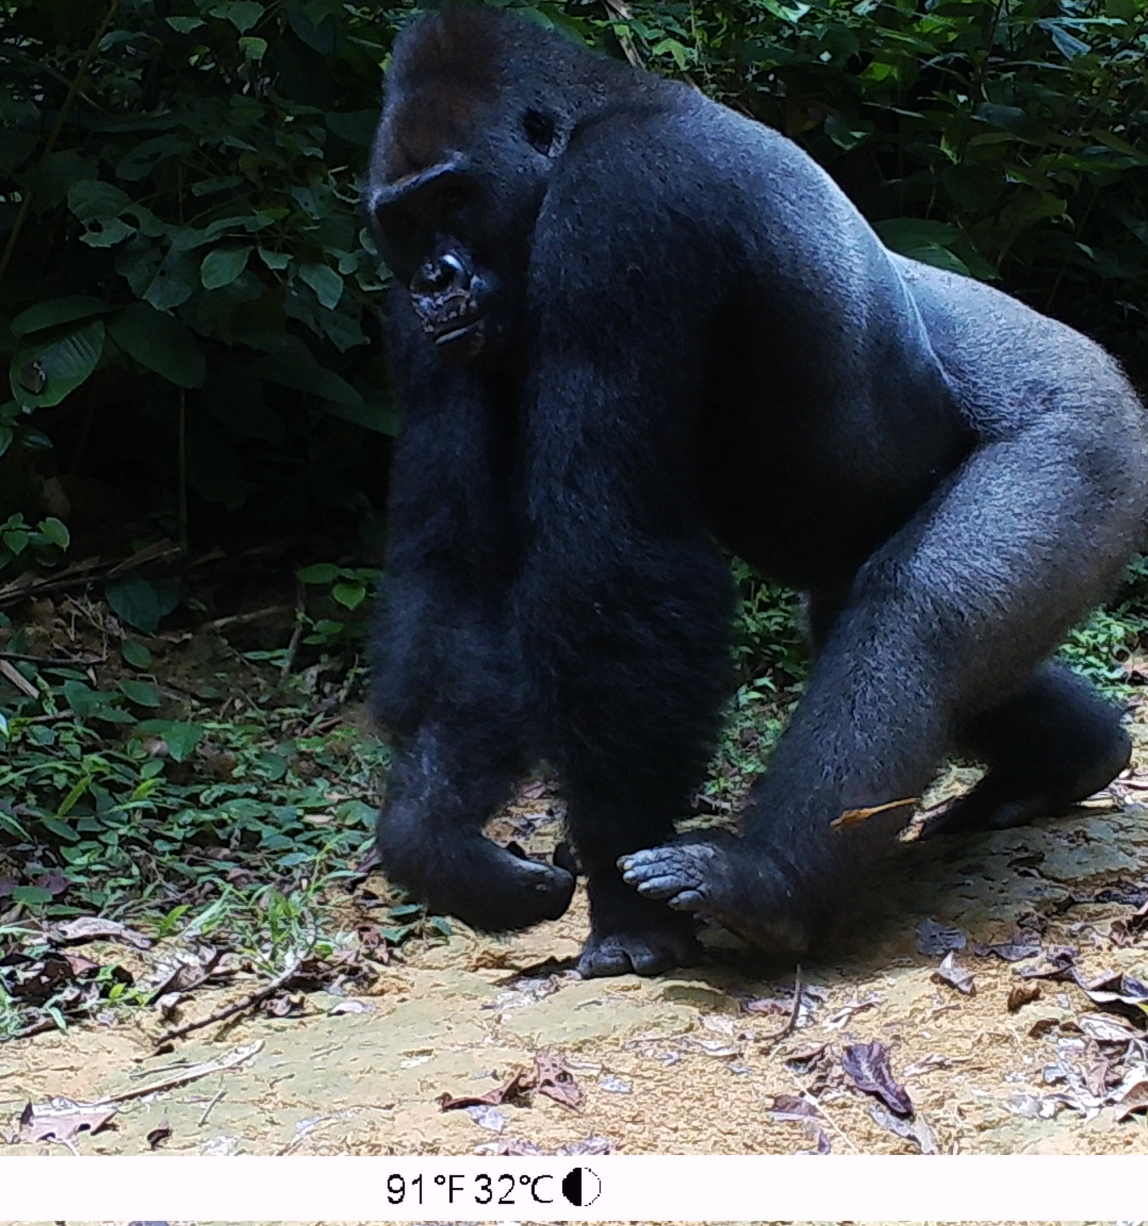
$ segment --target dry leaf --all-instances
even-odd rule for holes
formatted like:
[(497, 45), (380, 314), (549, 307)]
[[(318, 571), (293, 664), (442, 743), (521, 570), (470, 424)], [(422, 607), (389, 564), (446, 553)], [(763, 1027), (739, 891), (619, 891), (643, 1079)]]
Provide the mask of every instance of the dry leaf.
[(54, 1098), (45, 1104), (35, 1108), (30, 1102), (24, 1109), (20, 1118), (19, 1140), (31, 1143), (53, 1140), (69, 1145), (81, 1132), (96, 1133), (110, 1122), (117, 1112), (115, 1107), (94, 1104), (78, 1103), (65, 1098)]
[(887, 802), (874, 806), (846, 810), (830, 822), (830, 829), (849, 829), (860, 825), (873, 816), (891, 809), (914, 805), (919, 801), (920, 797), (914, 797)]
[(61, 941), (67, 943), (80, 943), (97, 939), (112, 939), (119, 940), (141, 950), (148, 950), (154, 942), (149, 937), (118, 922), (95, 916), (87, 916), (59, 922), (52, 929), (54, 935)]
[(165, 1116), (156, 1127), (149, 1131), (146, 1135), (146, 1139), (150, 1149), (155, 1150), (161, 1144), (172, 1136), (173, 1132), (170, 1123)]
[(951, 987), (966, 995), (975, 995), (976, 990), (974, 977), (971, 972), (957, 965), (955, 961), (955, 955), (951, 950), (945, 957), (931, 977), (934, 982), (938, 982)]
[(1041, 989), (1039, 984), (1034, 982), (1023, 982), (1012, 986), (1007, 1001), (1007, 1009), (1009, 1013), (1016, 1013), (1026, 1005), (1035, 1001), (1041, 996)]
[(585, 1096), (569, 1069), (564, 1058), (557, 1053), (545, 1049), (535, 1055), (535, 1086), (538, 1092), (551, 1098), (565, 1106), (576, 1109), (581, 1106)]
[(1131, 1083), (1115, 1104), (1115, 1118), (1117, 1122), (1121, 1122), (1137, 1111), (1148, 1109), (1148, 1078), (1141, 1078)]
[(845, 1047), (840, 1065), (857, 1088), (880, 1099), (893, 1111), (900, 1115), (908, 1116), (914, 1111), (910, 1096), (893, 1078), (889, 1062), (888, 1048), (878, 1040), (867, 1044), (855, 1044)]

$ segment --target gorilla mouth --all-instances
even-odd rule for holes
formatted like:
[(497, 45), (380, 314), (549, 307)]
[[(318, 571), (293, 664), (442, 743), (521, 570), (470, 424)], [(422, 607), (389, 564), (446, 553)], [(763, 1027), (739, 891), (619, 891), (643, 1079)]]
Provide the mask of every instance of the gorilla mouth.
[(455, 321), (428, 330), (437, 348), (452, 345), (464, 338), (476, 335), (484, 322), (480, 316), (459, 324)]

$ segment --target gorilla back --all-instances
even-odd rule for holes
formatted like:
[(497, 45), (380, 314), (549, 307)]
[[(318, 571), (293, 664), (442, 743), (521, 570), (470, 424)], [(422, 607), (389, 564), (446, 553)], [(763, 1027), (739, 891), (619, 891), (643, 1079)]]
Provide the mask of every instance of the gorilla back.
[[(953, 829), (1013, 824), (1062, 809), (1106, 783), (1128, 762), (1129, 742), (1116, 714), (1079, 678), (1047, 660), (1065, 633), (1117, 581), (1148, 506), (1148, 449), (1142, 408), (1115, 363), (1091, 341), (988, 287), (890, 254), (830, 178), (792, 142), (680, 85), (604, 59), (505, 14), (470, 4), (413, 22), (395, 48), (365, 202), (396, 284), (390, 299), (391, 363), (405, 412), (391, 487), (391, 551), (376, 649), (374, 708), (395, 732), (396, 757), (376, 837), (384, 869), (430, 907), (497, 930), (560, 915), (574, 888), (569, 872), (493, 845), (481, 829), (519, 774), (543, 757), (561, 771), (572, 835), (589, 880), (591, 932), (579, 964), (583, 974), (652, 973), (696, 959), (693, 912), (706, 912), (784, 958), (800, 956), (891, 842), (946, 752), (957, 745), (989, 767), (983, 782), (949, 815)], [(805, 694), (764, 778), (748, 800), (740, 836), (674, 839), (673, 817), (702, 777), (729, 684), (730, 577), (715, 540), (808, 595), (815, 661)], [(844, 810), (882, 807), (861, 825), (833, 826)]]

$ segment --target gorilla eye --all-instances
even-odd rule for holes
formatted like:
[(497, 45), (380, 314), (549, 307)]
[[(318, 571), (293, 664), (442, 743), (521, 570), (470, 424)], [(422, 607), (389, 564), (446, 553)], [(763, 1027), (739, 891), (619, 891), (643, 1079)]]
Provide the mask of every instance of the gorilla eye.
[(529, 144), (541, 154), (549, 154), (555, 135), (555, 125), (553, 119), (533, 109), (529, 109), (524, 113), (522, 121), (524, 133)]

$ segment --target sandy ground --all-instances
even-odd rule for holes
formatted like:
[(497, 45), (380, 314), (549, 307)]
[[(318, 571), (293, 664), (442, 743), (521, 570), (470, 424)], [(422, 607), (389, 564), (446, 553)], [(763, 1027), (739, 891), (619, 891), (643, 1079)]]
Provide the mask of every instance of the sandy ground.
[[(1021, 1153), (1148, 1153), (1148, 1125), (1142, 1112), (1117, 1123), (1115, 1107), (1090, 1100), (1083, 1086), (1097, 1090), (1097, 1062), (1107, 1061), (1109, 1086), (1135, 1069), (1140, 1046), (1099, 1041), (1108, 1032), (1081, 1018), (1113, 1019), (1071, 981), (1020, 979), (1042, 956), (1012, 963), (974, 953), (973, 944), (1006, 941), (1025, 912), (1042, 917), (1041, 947), (1073, 946), (1084, 978), (1117, 971), (1148, 979), (1148, 933), (1141, 930), (1128, 945), (1113, 939), (1112, 924), (1132, 914), (1148, 877), (1148, 811), (1134, 805), (959, 842), (909, 846), (874, 886), (833, 958), (802, 968), (802, 1003), (793, 1030), (785, 1035), (794, 984), (792, 972), (767, 978), (749, 955), (719, 938), (710, 964), (659, 978), (583, 981), (549, 961), (574, 958), (587, 926), (583, 893), (564, 919), (503, 940), (457, 930), (451, 940), (414, 949), (353, 1000), (315, 993), (300, 1017), (251, 1016), (194, 1036), (166, 1055), (153, 1055), (157, 1021), (139, 1012), (111, 1025), (78, 1027), (0, 1046), (0, 1127), (14, 1138), (21, 1108), (59, 1096), (87, 1103), (138, 1090), (239, 1049), (238, 1063), (183, 1084), (121, 1100), (111, 1127), (76, 1140), (84, 1154), (146, 1154), (153, 1129), (171, 1129), (158, 1152), (200, 1154), (473, 1154), (484, 1146), (571, 1152), (777, 1154), (812, 1150), (820, 1134), (834, 1153)], [(482, 1095), (533, 1066), (538, 1051), (560, 1053), (584, 1097), (577, 1109), (536, 1093), (496, 1106), (442, 1111), (438, 1096)], [(893, 1078), (911, 1097), (915, 1115), (901, 1125), (840, 1068), (844, 1048), (877, 1040), (887, 1048)], [(917, 952), (917, 928), (930, 918), (969, 935), (956, 963), (975, 977), (975, 995), (966, 995), (934, 978), (941, 955)], [(1038, 984), (1040, 997), (1010, 1013), (1008, 995), (1021, 981)], [(794, 1117), (783, 1096), (804, 1096), (817, 1123)], [(5, 1153), (66, 1152), (62, 1147), (13, 1143)], [(199, 992), (188, 1013), (206, 1012), (221, 1000)]]

